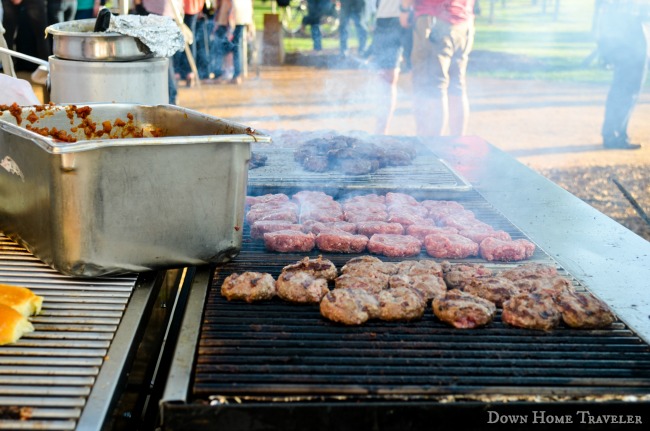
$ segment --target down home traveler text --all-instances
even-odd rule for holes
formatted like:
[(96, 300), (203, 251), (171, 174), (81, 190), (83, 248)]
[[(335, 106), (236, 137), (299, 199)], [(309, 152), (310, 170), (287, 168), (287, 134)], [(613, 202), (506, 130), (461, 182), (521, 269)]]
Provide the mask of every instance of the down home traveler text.
[(487, 424), (527, 423), (536, 424), (571, 424), (575, 423), (586, 424), (642, 424), (642, 417), (639, 415), (603, 415), (593, 414), (587, 410), (579, 410), (573, 415), (568, 414), (564, 415), (557, 415), (549, 414), (545, 411), (532, 411), (531, 414), (523, 415), (505, 415), (493, 410), (489, 410)]

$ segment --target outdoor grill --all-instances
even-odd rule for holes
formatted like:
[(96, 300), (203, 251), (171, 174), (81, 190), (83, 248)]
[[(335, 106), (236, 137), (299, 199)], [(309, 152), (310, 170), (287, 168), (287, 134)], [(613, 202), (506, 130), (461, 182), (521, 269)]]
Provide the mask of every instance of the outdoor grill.
[[(596, 429), (600, 427), (640, 429), (650, 421), (650, 357), (647, 285), (649, 244), (480, 139), (468, 138), (431, 141), (426, 145), (454, 171), (440, 176), (447, 186), (421, 183), (403, 168), (398, 183), (388, 185), (380, 175), (364, 182), (305, 177), (304, 190), (321, 190), (339, 199), (351, 194), (403, 191), (419, 199), (454, 198), (496, 229), (506, 230), (514, 238), (528, 238), (539, 246), (531, 261), (554, 265), (581, 290), (590, 290), (610, 305), (619, 318), (610, 328), (595, 330), (576, 330), (563, 327), (547, 332), (511, 328), (500, 321), (500, 315), (486, 328), (471, 330), (452, 329), (438, 321), (428, 309), (422, 321), (406, 323), (370, 322), (358, 327), (345, 327), (324, 320), (315, 306), (294, 305), (277, 300), (253, 304), (226, 301), (220, 294), (221, 283), (230, 273), (249, 271), (268, 272), (277, 278), (282, 268), (306, 256), (322, 255), (340, 267), (354, 255), (320, 253), (297, 254), (268, 252), (244, 230), (244, 244), (239, 257), (228, 263), (196, 272), (160, 406), (162, 428), (167, 431), (213, 429), (238, 430), (275, 429), (387, 429), (402, 430), (458, 427), (489, 428), (525, 420), (536, 429), (571, 422), (577, 429)], [(249, 174), (249, 194), (284, 193), (291, 195), (302, 188), (290, 173), (275, 181), (263, 172)], [(485, 264), (499, 270), (516, 263)], [(284, 159), (283, 167), (291, 166), (291, 159)]]

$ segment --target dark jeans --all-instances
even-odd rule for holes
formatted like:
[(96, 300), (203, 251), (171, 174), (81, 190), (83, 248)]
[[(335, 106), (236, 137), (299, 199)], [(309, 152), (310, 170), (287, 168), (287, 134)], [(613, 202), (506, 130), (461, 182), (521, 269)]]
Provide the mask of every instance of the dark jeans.
[(340, 36), (340, 53), (345, 54), (348, 48), (348, 25), (350, 20), (352, 20), (356, 29), (356, 33), (359, 44), (358, 52), (363, 53), (365, 49), (367, 38), (367, 25), (364, 18), (365, 4), (358, 0), (348, 0), (341, 3), (341, 8), (339, 34)]
[(233, 31), (233, 36), (231, 42), (227, 36), (227, 26), (220, 25), (216, 31), (216, 37), (214, 43), (214, 69), (215, 77), (223, 76), (223, 58), (229, 53), (233, 52), (233, 65), (234, 69), (233, 78), (240, 76), (242, 71), (242, 45), (243, 33), (245, 29), (246, 25), (236, 25)]
[(196, 55), (195, 59), (200, 79), (205, 79), (209, 77), (210, 69), (210, 42), (209, 37), (212, 27), (213, 20), (203, 17), (198, 20), (196, 25), (195, 42)]
[(75, 20), (88, 19), (93, 18), (93, 14), (94, 10), (92, 9), (77, 9), (75, 16)]
[(322, 36), (320, 28), (320, 23), (322, 18), (325, 13), (331, 6), (331, 0), (307, 0), (307, 10), (308, 14), (303, 18), (303, 26), (310, 25), (311, 38), (312, 36), (314, 50), (318, 51), (322, 50)]
[(172, 58), (169, 59), (168, 76), (168, 84), (169, 100), (169, 104), (175, 105), (177, 96), (177, 86), (175, 78), (175, 72), (173, 63)]
[(69, 21), (74, 19), (76, 14), (77, 6), (76, 0), (47, 0), (47, 9), (48, 23), (49, 25)]
[[(181, 78), (186, 78), (188, 74), (192, 72), (187, 56), (184, 50), (175, 53), (173, 57), (175, 72), (180, 74)], [(184, 17), (184, 22), (191, 31), (194, 37), (194, 42), (190, 46), (190, 51), (195, 61), (197, 54), (196, 43), (197, 31), (196, 33), (198, 14), (190, 15), (186, 14)]]
[(43, 35), (47, 24), (47, 18), (45, 0), (23, 0), (19, 5), (15, 5), (9, 0), (2, 0), (3, 10), (4, 8), (3, 25), (6, 31), (5, 38), (9, 49), (16, 49), (16, 39), (18, 35), (18, 24), (21, 20), (20, 17), (22, 13), (26, 15), (32, 37), (33, 44), (31, 52), (25, 52), (47, 61), (51, 51)]

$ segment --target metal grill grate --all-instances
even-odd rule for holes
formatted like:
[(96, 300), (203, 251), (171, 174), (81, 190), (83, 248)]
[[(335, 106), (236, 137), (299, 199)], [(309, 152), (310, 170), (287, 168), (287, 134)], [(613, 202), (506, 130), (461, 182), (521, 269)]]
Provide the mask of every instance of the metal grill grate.
[(0, 346), (0, 429), (71, 430), (75, 428), (110, 347), (134, 288), (136, 279), (134, 275), (95, 279), (79, 279), (62, 275), (48, 267), (24, 249), (6, 237), (0, 235), (0, 283), (24, 286), (44, 297), (42, 314), (31, 318), (36, 331), (26, 335), (15, 344)]
[(274, 186), (289, 187), (312, 185), (323, 186), (334, 185), (342, 189), (357, 189), (384, 188), (388, 189), (403, 188), (410, 188), (426, 190), (441, 190), (463, 192), (471, 190), (471, 185), (437, 156), (427, 150), (415, 158), (411, 166), (387, 167), (381, 168), (371, 174), (357, 175), (348, 175), (331, 171), (322, 173), (306, 171), (293, 157), (294, 149), (275, 147), (271, 149), (255, 149), (255, 152), (268, 158), (265, 166), (250, 170), (249, 175), (249, 185), (257, 187), (270, 187)]
[[(245, 229), (244, 248), (236, 260), (218, 268), (208, 294), (199, 341), (192, 392), (196, 399), (207, 400), (222, 397), (298, 397), (325, 396), (420, 397), (452, 395), (497, 395), (590, 397), (604, 395), (649, 394), (650, 388), (650, 347), (620, 321), (603, 330), (576, 330), (562, 327), (548, 333), (509, 327), (500, 321), (500, 313), (489, 327), (473, 330), (453, 329), (439, 322), (429, 308), (422, 321), (409, 323), (369, 322), (359, 327), (346, 327), (329, 322), (321, 317), (317, 306), (292, 305), (278, 300), (255, 304), (228, 302), (219, 293), (224, 278), (234, 272), (253, 271), (268, 272), (277, 278), (283, 266), (299, 260), (303, 255), (265, 252), (261, 243), (250, 239)], [(462, 203), (482, 220), (519, 238), (526, 236), (476, 194), (470, 192)], [(323, 254), (340, 268), (352, 255)], [(556, 264), (543, 250), (538, 250), (531, 260), (542, 263)], [(502, 269), (516, 264), (485, 264), (494, 269)], [(570, 276), (560, 267), (562, 275)]]

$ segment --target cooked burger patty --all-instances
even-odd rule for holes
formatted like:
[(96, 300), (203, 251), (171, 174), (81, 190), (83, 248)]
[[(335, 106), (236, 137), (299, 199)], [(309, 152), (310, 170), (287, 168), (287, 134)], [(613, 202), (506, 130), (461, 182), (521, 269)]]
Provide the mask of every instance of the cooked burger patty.
[(530, 277), (517, 280), (513, 282), (520, 292), (525, 292), (543, 294), (550, 296), (554, 299), (558, 299), (560, 295), (566, 292), (573, 292), (573, 287), (570, 281), (564, 277), (560, 276), (555, 276), (553, 277)]
[(493, 276), (488, 277), (476, 277), (469, 280), (461, 287), (462, 291), (488, 300), (494, 303), (497, 307), (501, 307), (503, 303), (511, 297), (520, 292), (513, 282), (503, 277)]
[(381, 291), (378, 295), (380, 310), (380, 319), (388, 321), (408, 321), (422, 319), (426, 305), (424, 300), (415, 290), (404, 287), (397, 287)]
[(380, 313), (378, 299), (373, 295), (363, 290), (359, 289), (342, 288), (333, 290), (323, 297), (320, 303), (320, 311), (322, 316), (330, 320), (348, 325), (359, 325), (370, 319), (378, 317)]
[(520, 264), (513, 268), (499, 272), (499, 275), (514, 281), (524, 278), (533, 277), (552, 277), (558, 275), (557, 268), (549, 265), (529, 262), (529, 263)]
[(341, 269), (341, 273), (353, 273), (357, 274), (361, 272), (379, 273), (391, 275), (397, 272), (397, 267), (395, 264), (388, 262), (384, 262), (380, 259), (374, 256), (365, 255), (353, 258), (347, 261), (345, 265)]
[(335, 289), (343, 288), (364, 290), (373, 294), (377, 294), (381, 291), (388, 288), (390, 276), (383, 274), (387, 277), (385, 278), (372, 277), (356, 275), (347, 273), (341, 275), (335, 279)]
[(584, 328), (586, 329), (607, 327), (615, 321), (615, 316), (604, 302), (587, 292), (566, 292), (561, 295), (557, 301), (559, 309), (562, 315), (562, 319), (565, 324), (573, 328)]
[(250, 303), (256, 301), (272, 299), (276, 294), (275, 281), (271, 275), (267, 273), (251, 272), (245, 272), (243, 273), (233, 273), (225, 279), (221, 287), (221, 295), (230, 300), (242, 300)]
[(440, 320), (457, 328), (469, 329), (487, 325), (492, 321), (496, 313), (496, 306), (491, 302), (483, 298), (454, 289), (447, 292), (443, 295), (434, 299), (432, 303), (432, 308), (435, 315)]
[(427, 259), (415, 261), (402, 261), (397, 264), (398, 269), (398, 273), (406, 274), (410, 275), (423, 274), (428, 274), (435, 275), (441, 277), (443, 276), (443, 272), (441, 264), (433, 260)]
[(281, 273), (276, 282), (276, 287), (277, 295), (284, 300), (299, 303), (319, 303), (323, 297), (329, 292), (327, 279), (323, 278), (318, 278), (306, 271), (286, 271)]
[(389, 283), (390, 288), (404, 287), (413, 289), (420, 293), (423, 299), (427, 302), (446, 293), (447, 289), (446, 285), (441, 277), (433, 274), (398, 274), (390, 276)]
[(561, 314), (556, 304), (550, 295), (534, 293), (519, 293), (503, 303), (502, 320), (506, 323), (513, 326), (522, 328), (544, 330), (549, 330), (557, 327), (561, 319)]
[(440, 265), (443, 267), (444, 279), (449, 289), (462, 287), (466, 283), (475, 277), (488, 276), (492, 275), (492, 271), (481, 264), (451, 264), (446, 261)]
[(327, 280), (334, 280), (338, 274), (336, 267), (331, 261), (320, 256), (317, 258), (312, 258), (306, 257), (296, 263), (288, 265), (283, 268), (282, 272), (293, 271), (305, 271), (317, 278), (324, 278)]

